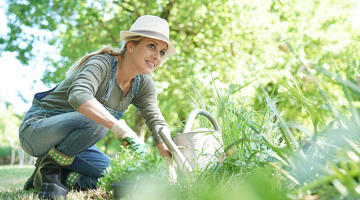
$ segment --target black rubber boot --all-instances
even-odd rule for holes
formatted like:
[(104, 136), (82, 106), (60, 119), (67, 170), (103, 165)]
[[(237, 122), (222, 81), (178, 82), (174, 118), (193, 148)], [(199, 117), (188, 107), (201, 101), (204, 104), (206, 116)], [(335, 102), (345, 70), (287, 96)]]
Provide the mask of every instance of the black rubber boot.
[(56, 199), (60, 197), (61, 197), (65, 198), (68, 192), (69, 191), (65, 188), (55, 183), (43, 183), (41, 187), (40, 191), (38, 195), (39, 199)]
[[(24, 188), (22, 189), (27, 190), (35, 189), (34, 184), (33, 185), (35, 174), (36, 174), (39, 167), (40, 162), (41, 158), (37, 158), (36, 162), (35, 163), (35, 169), (33, 173), (26, 182), (25, 181)], [(41, 188), (36, 188), (39, 189)]]
[(66, 197), (68, 190), (61, 181), (61, 177), (62, 167), (70, 165), (73, 161), (74, 157), (67, 156), (58, 151), (53, 147), (41, 160), (36, 174), (34, 178), (34, 187), (41, 185), (39, 195), (39, 199), (55, 199), (59, 197)]

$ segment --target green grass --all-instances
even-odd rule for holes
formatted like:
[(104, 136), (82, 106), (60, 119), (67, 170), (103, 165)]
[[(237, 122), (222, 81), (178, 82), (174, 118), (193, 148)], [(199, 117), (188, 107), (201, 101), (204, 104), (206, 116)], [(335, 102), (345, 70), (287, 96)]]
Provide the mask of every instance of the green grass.
[[(25, 182), (30, 176), (34, 170), (34, 166), (27, 165), (23, 166), (13, 165), (2, 165), (0, 168), (0, 200), (14, 200), (18, 199), (27, 200), (38, 200), (37, 193), (35, 190), (31, 191), (24, 191), (23, 186)], [(92, 200), (101, 199), (109, 199), (107, 194), (100, 189), (98, 190), (92, 190), (84, 192), (69, 192), (66, 199), (70, 200), (87, 199), (94, 199)]]
[(13, 165), (2, 165), (4, 166), (0, 166), (0, 191), (22, 189), (23, 186), (28, 177), (31, 175), (34, 169), (34, 166), (27, 165), (23, 166)]
[(22, 166), (14, 165), (3, 165), (1, 166), (0, 167), (0, 199), (34, 199), (36, 198), (36, 194), (32, 192), (28, 191), (23, 191), (22, 189), (25, 182), (30, 176), (34, 170), (34, 166), (26, 165)]
[[(230, 87), (228, 91), (217, 92), (217, 98), (216, 107), (204, 108), (212, 113), (216, 113), (217, 119), (221, 127), (226, 156), (222, 162), (214, 163), (207, 168), (185, 175), (178, 174), (178, 183), (171, 183), (164, 179), (143, 179), (140, 175), (134, 191), (129, 193), (131, 199), (187, 199), (196, 200), (200, 199), (215, 200), (247, 199), (251, 200), (308, 199), (360, 199), (360, 134), (360, 116), (359, 107), (352, 106), (353, 102), (347, 92), (348, 88), (344, 85), (343, 90), (347, 100), (349, 112), (343, 112), (342, 107), (332, 105), (335, 101), (331, 99), (324, 93), (320, 97), (321, 106), (305, 99), (306, 93), (297, 86), (299, 80), (294, 80), (294, 84), (280, 83), (286, 90), (280, 95), (274, 96), (269, 93), (260, 85), (260, 96), (262, 100), (258, 106), (242, 104), (232, 98), (241, 91), (241, 86)], [(111, 183), (122, 180), (124, 174), (143, 172), (154, 165), (158, 167), (161, 162), (155, 159), (147, 162), (148, 166), (131, 158), (131, 154), (120, 154), (124, 156), (113, 161), (113, 170), (102, 179), (106, 186), (94, 191), (80, 192), (71, 192), (67, 195), (67, 199), (111, 199)], [(0, 170), (0, 199), (38, 199), (35, 193), (21, 190), (23, 184), (30, 175), (33, 167), (2, 166)], [(301, 115), (302, 121), (293, 120), (283, 113), (294, 111)], [(292, 108), (284, 108), (284, 101), (288, 103), (290, 99), (296, 102), (298, 107)], [(304, 109), (305, 114), (300, 114), (299, 107)], [(325, 114), (321, 111), (321, 107), (327, 107)], [(317, 87), (315, 92), (325, 92)], [(360, 87), (355, 88), (360, 92)]]

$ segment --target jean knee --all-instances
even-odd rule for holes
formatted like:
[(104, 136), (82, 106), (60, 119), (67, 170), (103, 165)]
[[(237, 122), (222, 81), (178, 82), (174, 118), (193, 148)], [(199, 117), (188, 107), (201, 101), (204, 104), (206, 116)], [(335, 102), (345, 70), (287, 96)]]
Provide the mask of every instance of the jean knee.
[(90, 133), (92, 138), (98, 138), (99, 140), (103, 138), (107, 133), (108, 132), (108, 128), (105, 127), (101, 125), (94, 122), (91, 124)]
[(19, 139), (21, 147), (25, 152), (32, 156), (36, 156), (32, 148), (29, 143), (20, 136)]

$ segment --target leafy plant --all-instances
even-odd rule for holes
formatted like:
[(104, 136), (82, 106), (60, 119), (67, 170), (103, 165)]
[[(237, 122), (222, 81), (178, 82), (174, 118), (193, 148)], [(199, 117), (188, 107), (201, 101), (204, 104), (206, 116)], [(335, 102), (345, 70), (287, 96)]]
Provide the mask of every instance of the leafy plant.
[(110, 191), (112, 183), (124, 181), (132, 181), (136, 183), (141, 180), (144, 176), (150, 177), (154, 176), (160, 178), (167, 178), (167, 165), (164, 159), (160, 157), (156, 150), (152, 149), (149, 154), (143, 156), (136, 153), (127, 148), (120, 147), (117, 157), (110, 161), (112, 167), (107, 169), (108, 170), (104, 173), (104, 177), (100, 178), (100, 185), (106, 189), (106, 191)]

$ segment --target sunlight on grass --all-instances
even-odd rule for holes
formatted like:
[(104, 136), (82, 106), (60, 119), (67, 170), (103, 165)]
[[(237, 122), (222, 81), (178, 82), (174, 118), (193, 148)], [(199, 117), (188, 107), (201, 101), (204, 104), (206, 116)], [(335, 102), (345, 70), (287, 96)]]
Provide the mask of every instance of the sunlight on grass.
[(0, 166), (0, 191), (11, 189), (22, 189), (23, 186), (28, 177), (30, 177), (30, 176), (34, 169), (34, 166), (30, 165), (26, 165), (22, 166), (14, 165), (13, 166), (9, 165), (3, 165), (5, 166)]
[[(15, 199), (30, 200), (38, 200), (37, 193), (35, 190), (27, 191), (22, 190), (25, 182), (30, 176), (34, 169), (34, 165), (26, 165), (22, 166), (16, 165), (2, 165), (0, 168), (0, 200), (11, 200)], [(69, 192), (66, 199), (70, 200), (87, 199), (108, 199), (108, 195), (100, 189), (96, 190), (90, 190), (85, 192), (83, 191), (77, 192), (73, 191)]]
[(34, 169), (34, 166), (30, 165), (18, 166), (20, 165), (3, 165), (1, 166), (0, 167), (0, 199), (26, 199), (30, 200), (35, 199), (37, 198), (35, 193), (33, 193), (30, 191), (23, 191), (22, 189), (25, 182), (30, 176)]

